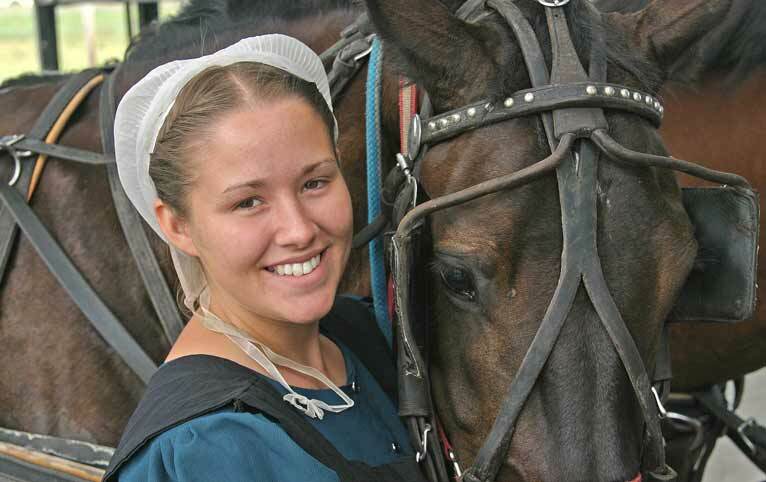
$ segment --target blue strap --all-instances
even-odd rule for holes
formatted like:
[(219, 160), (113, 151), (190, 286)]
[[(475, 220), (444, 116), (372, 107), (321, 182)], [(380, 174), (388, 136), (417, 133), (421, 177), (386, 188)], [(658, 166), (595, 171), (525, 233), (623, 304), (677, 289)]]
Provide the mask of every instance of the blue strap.
[[(368, 222), (372, 222), (381, 212), (380, 194), (382, 189), (381, 172), (380, 123), (380, 103), (382, 76), (382, 47), (379, 39), (375, 38), (372, 43), (369, 62), (366, 89), (366, 149)], [(374, 309), (377, 323), (390, 347), (392, 343), (392, 327), (388, 316), (387, 297), (387, 284), (382, 240), (379, 235), (369, 243), (369, 258), (371, 273), (371, 285)]]

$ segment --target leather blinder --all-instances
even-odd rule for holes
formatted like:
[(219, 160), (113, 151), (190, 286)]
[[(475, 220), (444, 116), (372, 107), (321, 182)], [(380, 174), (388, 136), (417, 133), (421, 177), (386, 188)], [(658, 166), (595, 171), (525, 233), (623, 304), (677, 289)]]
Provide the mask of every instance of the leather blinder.
[(757, 290), (757, 261), (759, 222), (759, 197), (755, 190), (737, 187), (717, 187), (713, 188), (684, 188), (682, 199), (686, 210), (694, 226), (698, 249), (694, 266), (669, 317), (669, 321), (701, 321), (734, 322), (749, 319), (754, 313)]

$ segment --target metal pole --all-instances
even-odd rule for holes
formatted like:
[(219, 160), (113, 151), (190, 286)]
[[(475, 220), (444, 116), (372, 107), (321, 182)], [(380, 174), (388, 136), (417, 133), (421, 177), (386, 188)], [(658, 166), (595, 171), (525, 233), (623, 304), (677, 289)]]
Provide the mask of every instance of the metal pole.
[(133, 37), (133, 29), (132, 20), (131, 7), (130, 2), (127, 1), (125, 2), (126, 18), (128, 38), (129, 43), (130, 41)]
[(139, 21), (139, 29), (142, 30), (152, 22), (158, 18), (158, 4), (156, 1), (150, 2), (144, 2), (138, 1)]
[(43, 5), (35, 3), (35, 7), (38, 36), (38, 47), (41, 66), (43, 70), (50, 70), (55, 71), (59, 69), (57, 49), (57, 37), (56, 26), (55, 5), (54, 3)]

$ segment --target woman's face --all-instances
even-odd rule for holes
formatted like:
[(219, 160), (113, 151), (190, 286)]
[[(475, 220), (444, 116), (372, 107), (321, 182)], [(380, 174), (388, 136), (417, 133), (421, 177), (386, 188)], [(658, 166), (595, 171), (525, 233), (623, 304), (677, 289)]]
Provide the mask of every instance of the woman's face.
[(261, 319), (297, 323), (310, 323), (324, 316), (330, 309), (350, 251), (352, 232), (352, 212), (349, 192), (339, 169), (333, 145), (320, 115), (303, 99), (289, 97), (228, 113), (210, 126), (210, 133), (193, 153), (189, 166), (195, 179), (187, 199), (188, 216), (184, 222), (190, 241), (189, 253), (199, 257), (206, 273), (214, 305), (244, 309)]

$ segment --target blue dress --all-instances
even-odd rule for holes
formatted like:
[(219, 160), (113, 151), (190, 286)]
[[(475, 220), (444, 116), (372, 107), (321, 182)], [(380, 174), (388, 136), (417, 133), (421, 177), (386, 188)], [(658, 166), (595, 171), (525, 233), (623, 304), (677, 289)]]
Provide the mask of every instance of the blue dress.
[[(236, 411), (228, 407), (188, 421), (164, 432), (152, 440), (130, 459), (120, 471), (118, 476), (120, 482), (158, 482), (162, 481), (199, 482), (225, 481), (232, 482), (287, 482), (294, 481), (335, 482), (339, 480), (336, 473), (309, 455), (275, 422), (263, 414)], [(371, 374), (345, 345), (338, 343), (344, 355), (348, 379), (348, 383), (340, 388), (354, 400), (354, 406), (340, 413), (325, 412), (323, 420), (307, 419), (348, 460), (361, 461), (373, 466), (387, 464), (404, 455), (413, 453), (405, 430), (397, 415), (394, 405)], [(298, 393), (333, 404), (340, 403), (340, 399), (329, 389), (314, 389), (293, 388)], [(288, 393), (280, 384), (269, 379), (270, 383), (282, 394)], [(266, 377), (253, 371), (253, 377)]]

